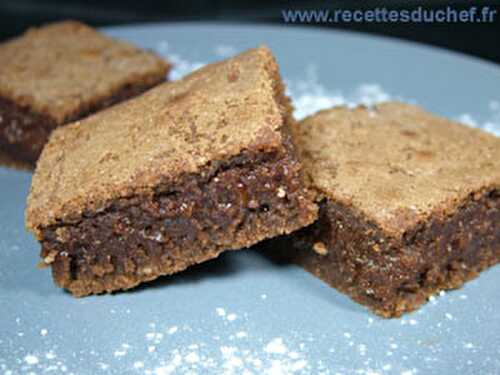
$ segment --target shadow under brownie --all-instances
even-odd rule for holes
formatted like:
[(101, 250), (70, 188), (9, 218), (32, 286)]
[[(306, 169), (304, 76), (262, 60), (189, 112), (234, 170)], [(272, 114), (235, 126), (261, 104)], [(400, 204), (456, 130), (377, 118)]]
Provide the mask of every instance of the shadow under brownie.
[(486, 268), (500, 262), (500, 139), (475, 129), (471, 129), (425, 112), (417, 107), (396, 103), (388, 103), (369, 109), (361, 107), (355, 109), (337, 108), (320, 112), (306, 119), (293, 129), (297, 145), (303, 156), (304, 170), (320, 196), (319, 221), (293, 235), (293, 242), (298, 251), (293, 254), (293, 260), (318, 277), (384, 317), (394, 317), (418, 308), (429, 296), (442, 289), (457, 288)]
[(37, 159), (52, 130), (57, 127), (81, 118), (96, 111), (137, 95), (164, 81), (170, 68), (169, 63), (150, 52), (142, 50), (127, 43), (110, 38), (83, 24), (73, 21), (68, 21), (47, 25), (37, 29), (31, 29), (19, 37), (0, 44), (0, 129), (0, 152), (8, 156), (13, 163), (8, 164), (34, 167)]
[(27, 226), (41, 242), (44, 262), (51, 265), (55, 282), (78, 296), (130, 288), (144, 281), (180, 271), (191, 265), (216, 257), (223, 251), (247, 247), (267, 238), (288, 233), (312, 223), (318, 216), (311, 192), (304, 188), (302, 173), (289, 132), (292, 121), (290, 103), (284, 94), (277, 64), (268, 49), (260, 48), (248, 51), (231, 59), (207, 66), (176, 82), (163, 84), (138, 97), (55, 131), (43, 151), (34, 176), (27, 208)]

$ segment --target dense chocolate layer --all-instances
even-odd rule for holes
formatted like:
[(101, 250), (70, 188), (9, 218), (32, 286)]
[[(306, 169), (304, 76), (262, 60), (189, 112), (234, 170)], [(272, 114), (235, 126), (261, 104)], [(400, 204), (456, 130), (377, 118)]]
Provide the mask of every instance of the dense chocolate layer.
[(457, 288), (486, 268), (500, 262), (500, 192), (496, 189), (480, 194), (472, 195), (449, 217), (434, 217), (405, 234), (403, 238), (392, 238), (349, 207), (327, 201), (320, 205), (320, 220), (295, 235), (295, 245), (299, 248), (295, 260), (313, 274), (384, 317), (395, 317), (418, 308), (430, 296), (439, 290)]
[[(0, 97), (0, 148), (14, 160), (30, 164), (34, 167), (39, 156), (52, 130), (60, 125), (48, 116), (41, 113), (35, 113), (30, 108), (19, 105), (10, 100)], [(122, 88), (113, 95), (106, 99), (87, 106), (82, 106), (79, 111), (70, 117), (65, 119), (65, 123), (75, 121), (95, 112), (127, 99), (138, 95), (150, 88), (163, 81), (165, 77), (159, 77), (153, 82), (143, 82), (132, 85), (128, 85)]]
[(135, 196), (114, 201), (100, 212), (89, 212), (79, 221), (45, 228), (42, 233), (42, 257), (52, 265), (54, 279), (61, 286), (68, 289), (77, 296), (129, 288), (162, 275), (180, 271), (193, 264), (216, 257), (224, 250), (235, 249), (251, 245), (270, 236), (287, 233), (312, 222), (316, 215), (310, 199), (302, 187), (299, 165), (292, 154), (275, 151), (271, 153), (245, 153), (226, 163), (211, 166), (205, 173), (185, 176), (174, 186), (159, 186), (155, 192), (147, 196)]
[(0, 146), (5, 153), (9, 155), (14, 159), (34, 165), (51, 131), (56, 127), (56, 123), (52, 119), (47, 116), (32, 112), (29, 108), (19, 106), (9, 100), (0, 97)]

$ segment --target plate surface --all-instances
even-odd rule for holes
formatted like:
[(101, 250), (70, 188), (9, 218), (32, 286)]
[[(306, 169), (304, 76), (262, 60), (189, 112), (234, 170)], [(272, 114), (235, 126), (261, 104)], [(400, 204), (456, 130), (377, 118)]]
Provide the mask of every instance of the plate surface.
[[(500, 267), (492, 268), (460, 290), (439, 294), (420, 310), (401, 319), (385, 320), (379, 318), (295, 266), (274, 264), (255, 249), (226, 253), (218, 259), (173, 277), (167, 277), (127, 293), (76, 299), (54, 286), (49, 272), (36, 269), (39, 246), (24, 229), (23, 213), (31, 176), (27, 173), (0, 168), (0, 374), (53, 373), (98, 374), (186, 374), (310, 374), (500, 374), (500, 301), (498, 294)], [(173, 77), (178, 77), (203, 63), (211, 62), (245, 49), (265, 43), (271, 47), (278, 59), (301, 117), (322, 107), (340, 103), (369, 103), (394, 98), (415, 102), (432, 111), (495, 131), (499, 130), (500, 68), (485, 62), (444, 51), (398, 41), (344, 33), (288, 27), (242, 26), (203, 24), (176, 24), (122, 27), (105, 29), (109, 34), (158, 51), (170, 57), (177, 66)]]

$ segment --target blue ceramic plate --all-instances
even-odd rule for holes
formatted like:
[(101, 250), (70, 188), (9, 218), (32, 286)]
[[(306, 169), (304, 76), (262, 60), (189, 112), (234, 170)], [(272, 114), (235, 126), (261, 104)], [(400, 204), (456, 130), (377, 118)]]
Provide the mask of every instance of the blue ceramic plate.
[[(460, 290), (439, 294), (417, 312), (400, 319), (382, 320), (295, 266), (275, 265), (255, 249), (228, 253), (215, 260), (173, 277), (166, 277), (127, 293), (76, 299), (53, 285), (50, 272), (36, 269), (39, 246), (24, 229), (23, 213), (31, 179), (31, 174), (0, 168), (0, 374), (54, 373), (93, 374), (385, 374), (500, 374), (500, 300), (498, 290), (500, 283), (500, 267), (489, 270)], [(109, 34), (166, 54), (176, 65), (175, 78), (201, 65), (261, 44), (268, 44), (277, 56), (300, 117), (326, 106), (337, 104), (371, 103), (392, 98), (418, 103), (431, 111), (498, 133), (500, 119), (500, 68), (489, 63), (449, 52), (398, 41), (345, 33), (289, 27), (239, 26), (204, 24), (175, 24), (106, 28)]]

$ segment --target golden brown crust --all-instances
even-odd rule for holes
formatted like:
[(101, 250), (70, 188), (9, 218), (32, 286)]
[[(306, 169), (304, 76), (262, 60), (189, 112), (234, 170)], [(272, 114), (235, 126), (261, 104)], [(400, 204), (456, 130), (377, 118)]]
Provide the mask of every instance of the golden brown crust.
[(279, 76), (278, 67), (270, 51), (266, 47), (248, 51), (234, 58), (203, 68), (180, 81), (163, 84), (138, 97), (89, 117), (83, 120), (56, 130), (52, 135), (39, 160), (33, 180), (26, 213), (27, 228), (37, 233), (41, 227), (80, 216), (85, 210), (97, 210), (114, 198), (136, 194), (149, 194), (158, 184), (168, 183), (180, 175), (198, 172), (214, 161), (227, 159), (249, 149), (257, 151), (282, 147), (283, 110), (274, 96), (273, 85)]
[(165, 77), (170, 67), (169, 63), (152, 53), (139, 49), (131, 44), (110, 38), (81, 23), (73, 21), (66, 21), (31, 29), (22, 35), (0, 45), (0, 96), (10, 99), (19, 105), (29, 107), (34, 111), (48, 116), (59, 124), (66, 122), (86, 108), (90, 108), (111, 96), (121, 89), (138, 81), (156, 83), (161, 77)]
[(304, 169), (315, 188), (333, 201), (352, 207), (390, 233), (397, 237), (431, 215), (446, 216), (471, 193), (479, 193), (500, 186), (500, 139), (479, 130), (469, 128), (430, 114), (415, 106), (398, 103), (386, 103), (371, 109), (360, 107), (351, 110), (343, 107), (322, 111), (306, 119), (294, 129), (295, 137), (303, 155)]

